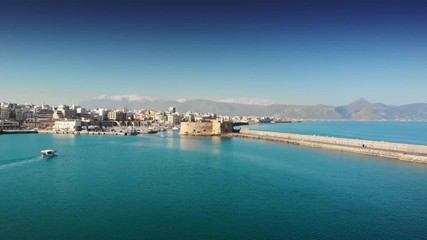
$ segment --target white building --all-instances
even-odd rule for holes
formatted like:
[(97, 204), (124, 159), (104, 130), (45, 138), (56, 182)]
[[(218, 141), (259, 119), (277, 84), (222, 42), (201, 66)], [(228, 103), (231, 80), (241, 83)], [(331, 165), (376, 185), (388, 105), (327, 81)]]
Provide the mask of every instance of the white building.
[(176, 126), (180, 125), (181, 121), (181, 116), (178, 114), (168, 114), (167, 116), (168, 120), (166, 121), (168, 121), (168, 125), (172, 126)]
[(63, 121), (55, 121), (55, 123), (53, 127), (53, 130), (60, 131), (74, 131), (78, 130), (79, 127), (81, 127), (81, 121), (79, 120), (67, 120)]
[(99, 121), (107, 120), (108, 114), (109, 111), (106, 109), (96, 109), (92, 111), (94, 113), (95, 117), (95, 119), (97, 119)]

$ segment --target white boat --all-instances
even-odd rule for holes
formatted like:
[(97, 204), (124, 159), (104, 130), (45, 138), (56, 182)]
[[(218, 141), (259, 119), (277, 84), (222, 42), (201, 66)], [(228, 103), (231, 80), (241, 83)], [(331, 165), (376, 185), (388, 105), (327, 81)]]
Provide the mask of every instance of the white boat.
[(55, 156), (56, 150), (50, 149), (46, 149), (48, 150), (42, 150), (41, 153), (41, 157), (44, 158), (50, 158), (54, 156)]
[(179, 130), (179, 127), (177, 126), (175, 126), (171, 129), (174, 130)]

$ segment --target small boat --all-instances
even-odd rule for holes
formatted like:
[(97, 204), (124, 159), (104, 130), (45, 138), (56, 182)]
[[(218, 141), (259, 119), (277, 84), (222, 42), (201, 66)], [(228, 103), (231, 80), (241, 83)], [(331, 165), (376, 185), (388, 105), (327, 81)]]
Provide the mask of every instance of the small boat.
[(139, 134), (139, 132), (137, 130), (133, 129), (125, 132), (128, 134), (134, 136)]
[(44, 158), (50, 158), (54, 156), (55, 156), (56, 150), (50, 149), (46, 149), (48, 150), (42, 150), (41, 153), (41, 157)]
[(139, 134), (139, 132), (135, 130), (133, 131), (132, 132), (131, 130), (130, 135), (134, 136)]
[(142, 134), (154, 134), (158, 132), (157, 130), (153, 129), (145, 129), (140, 132)]
[(158, 132), (158, 130), (153, 129), (149, 129), (147, 133), (150, 134), (154, 134)]
[(174, 130), (179, 130), (179, 127), (177, 126), (175, 126), (171, 129)]

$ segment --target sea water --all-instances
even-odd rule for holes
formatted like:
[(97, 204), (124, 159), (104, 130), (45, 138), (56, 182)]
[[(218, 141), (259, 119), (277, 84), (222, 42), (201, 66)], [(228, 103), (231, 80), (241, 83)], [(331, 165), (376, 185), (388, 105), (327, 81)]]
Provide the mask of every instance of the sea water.
[[(427, 165), (374, 157), (322, 150), (269, 142), (231, 138), (209, 137), (181, 137), (169, 130), (163, 138), (159, 134), (131, 136), (86, 136), (33, 134), (25, 135), (0, 135), (0, 239), (7, 239), (356, 239), (425, 239), (427, 235)], [(39, 151), (48, 148), (57, 149), (57, 156), (48, 160), (39, 159)]]

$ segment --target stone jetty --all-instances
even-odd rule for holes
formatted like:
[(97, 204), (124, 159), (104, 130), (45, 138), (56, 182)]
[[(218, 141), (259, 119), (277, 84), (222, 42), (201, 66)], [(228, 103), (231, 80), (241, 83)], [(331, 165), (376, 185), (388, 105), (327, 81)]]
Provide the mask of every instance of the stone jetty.
[(376, 141), (353, 139), (331, 137), (312, 135), (308, 135), (284, 133), (264, 131), (252, 130), (246, 128), (242, 128), (239, 133), (234, 133), (230, 135), (237, 137), (256, 139), (279, 142), (304, 146), (341, 151), (363, 154), (374, 156), (385, 157), (414, 162), (427, 163), (427, 146), (423, 145), (419, 145), (395, 143), (380, 141)]

